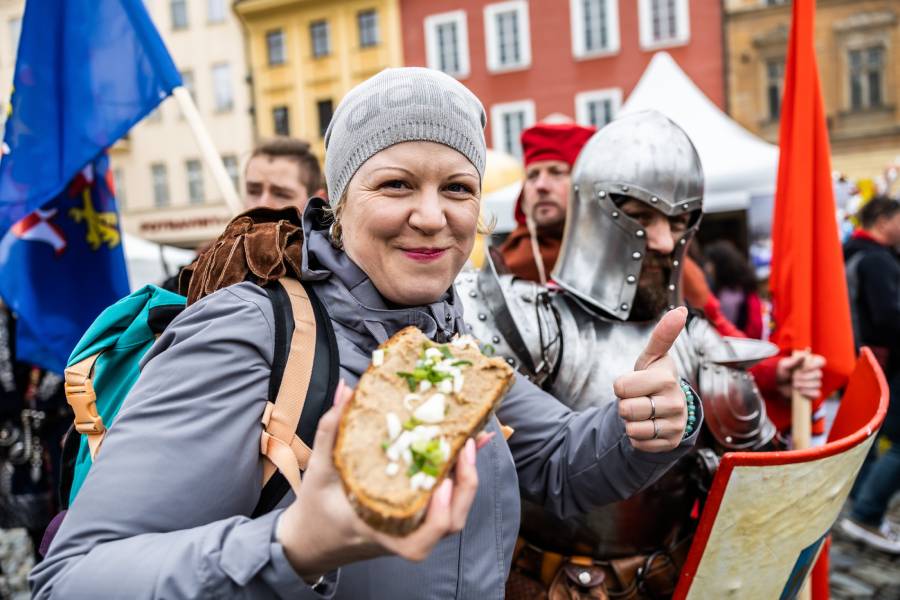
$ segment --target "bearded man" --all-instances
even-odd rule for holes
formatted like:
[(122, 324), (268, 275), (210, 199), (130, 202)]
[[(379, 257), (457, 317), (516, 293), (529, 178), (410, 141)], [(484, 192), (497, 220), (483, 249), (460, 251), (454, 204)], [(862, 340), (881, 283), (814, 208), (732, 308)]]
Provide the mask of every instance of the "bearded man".
[[(497, 257), (479, 273), (462, 273), (457, 284), (473, 334), (521, 372), (575, 410), (615, 401), (628, 391), (613, 388), (615, 375), (633, 367), (661, 314), (680, 303), (679, 285), (686, 247), (698, 227), (702, 211), (704, 177), (699, 158), (686, 133), (659, 112), (647, 111), (618, 118), (592, 136), (574, 164), (565, 233), (549, 287), (504, 273)], [(522, 489), (524, 511), (521, 532), (523, 541), (508, 584), (508, 596), (512, 600), (550, 592), (550, 598), (656, 598), (671, 595), (691, 539), (696, 513), (716, 467), (718, 455), (727, 450), (755, 450), (765, 448), (776, 435), (754, 381), (745, 369), (778, 350), (767, 342), (722, 338), (708, 321), (694, 314), (671, 349), (686, 391), (697, 390), (705, 417), (701, 449), (676, 465), (652, 487), (629, 499), (561, 521), (530, 501), (530, 490)], [(634, 433), (650, 441), (661, 435), (654, 419), (656, 404), (652, 395), (632, 418), (647, 419), (655, 425)]]

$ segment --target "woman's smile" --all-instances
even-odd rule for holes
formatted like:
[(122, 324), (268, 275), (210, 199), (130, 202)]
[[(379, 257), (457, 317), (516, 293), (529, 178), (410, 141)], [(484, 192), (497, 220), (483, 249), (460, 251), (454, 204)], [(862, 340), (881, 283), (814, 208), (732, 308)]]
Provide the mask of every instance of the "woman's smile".
[(414, 247), (412, 248), (401, 248), (404, 255), (414, 261), (427, 263), (436, 261), (446, 254), (446, 248), (432, 247)]

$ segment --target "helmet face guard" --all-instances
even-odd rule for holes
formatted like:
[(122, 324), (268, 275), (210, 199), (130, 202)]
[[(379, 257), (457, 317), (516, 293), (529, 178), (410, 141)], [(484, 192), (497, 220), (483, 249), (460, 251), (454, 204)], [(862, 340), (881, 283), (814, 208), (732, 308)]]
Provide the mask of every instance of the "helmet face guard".
[(623, 213), (614, 200), (618, 195), (637, 200), (669, 217), (689, 213), (693, 216), (687, 230), (678, 241), (672, 255), (673, 267), (667, 286), (668, 305), (673, 308), (679, 303), (681, 266), (688, 244), (699, 226), (703, 195), (703, 172), (696, 150), (683, 130), (657, 111), (645, 111), (622, 117), (607, 125), (591, 138), (578, 158), (572, 176), (573, 183), (563, 243), (552, 278), (567, 291), (618, 319), (627, 320), (631, 313), (646, 253), (646, 232), (638, 222)]

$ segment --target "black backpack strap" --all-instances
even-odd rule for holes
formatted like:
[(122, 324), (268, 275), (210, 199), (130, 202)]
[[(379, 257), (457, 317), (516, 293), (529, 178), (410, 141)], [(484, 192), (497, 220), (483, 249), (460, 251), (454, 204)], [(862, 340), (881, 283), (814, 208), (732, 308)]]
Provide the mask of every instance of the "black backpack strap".
[[(306, 445), (312, 448), (319, 419), (331, 407), (339, 376), (339, 362), (336, 338), (327, 313), (311, 285), (303, 284), (313, 309), (316, 325), (316, 344), (312, 371), (303, 409), (297, 428), (297, 435)], [(269, 401), (274, 403), (280, 388), (290, 349), (290, 340), (293, 333), (293, 319), (290, 301), (284, 288), (276, 282), (265, 287), (271, 301), (275, 318), (275, 351), (269, 387)], [(276, 471), (263, 488), (258, 502), (252, 514), (253, 519), (274, 509), (290, 489), (290, 485), (281, 473)]]

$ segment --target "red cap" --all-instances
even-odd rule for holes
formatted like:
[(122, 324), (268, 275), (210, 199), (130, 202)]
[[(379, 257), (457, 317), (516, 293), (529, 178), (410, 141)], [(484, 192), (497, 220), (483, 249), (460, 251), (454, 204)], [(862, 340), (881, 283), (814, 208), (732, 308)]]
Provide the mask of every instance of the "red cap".
[[(597, 131), (594, 127), (578, 125), (574, 123), (539, 123), (521, 132), (521, 137), (524, 159), (524, 164), (526, 168), (531, 164), (539, 161), (556, 160), (564, 162), (572, 167), (582, 149), (593, 134)], [(525, 224), (525, 216), (521, 208), (524, 191), (524, 187), (516, 204), (515, 215), (516, 221), (521, 224)]]

